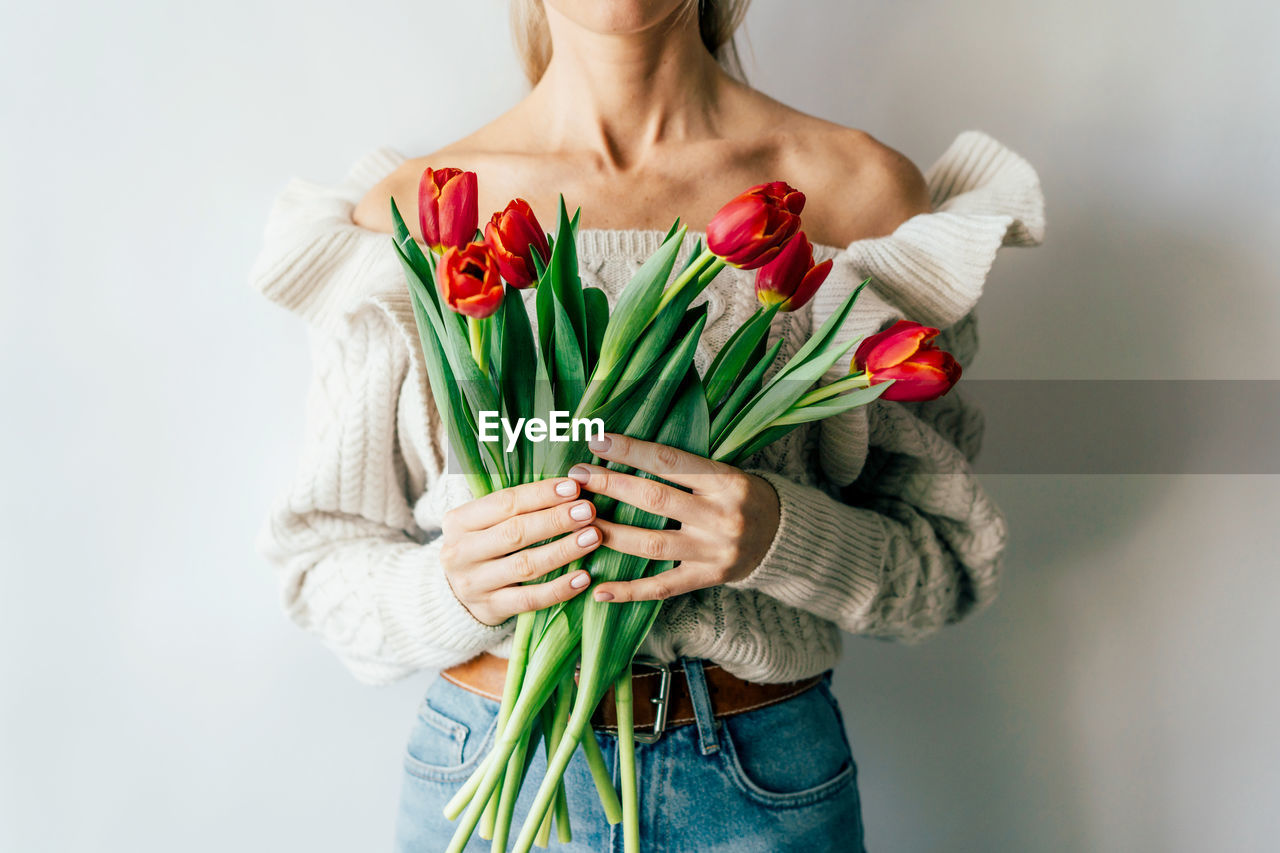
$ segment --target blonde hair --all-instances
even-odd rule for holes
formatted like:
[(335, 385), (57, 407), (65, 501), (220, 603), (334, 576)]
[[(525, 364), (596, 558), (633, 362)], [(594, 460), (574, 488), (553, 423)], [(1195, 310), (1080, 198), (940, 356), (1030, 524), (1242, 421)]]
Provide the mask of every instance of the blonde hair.
[[(699, 34), (704, 45), (726, 71), (742, 80), (744, 73), (734, 37), (745, 16), (750, 0), (688, 0), (687, 9), (697, 8)], [(516, 48), (526, 76), (531, 84), (536, 84), (542, 77), (551, 58), (552, 46), (543, 0), (511, 0), (511, 22)]]

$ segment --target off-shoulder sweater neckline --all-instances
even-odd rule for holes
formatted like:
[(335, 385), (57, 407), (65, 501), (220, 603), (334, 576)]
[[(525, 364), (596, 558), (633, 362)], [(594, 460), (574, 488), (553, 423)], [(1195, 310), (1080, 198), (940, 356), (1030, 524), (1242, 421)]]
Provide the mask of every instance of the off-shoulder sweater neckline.
[[(667, 233), (666, 229), (648, 228), (584, 228), (578, 230), (578, 248), (580, 253), (595, 259), (625, 258), (644, 258), (654, 253), (660, 246)], [(410, 158), (392, 146), (380, 146), (361, 157), (351, 168), (347, 177), (347, 183), (371, 186)], [(835, 257), (849, 248), (827, 244), (812, 242), (815, 259), (819, 261)], [(353, 222), (352, 226), (360, 238), (385, 237), (387, 233), (366, 228)], [(705, 239), (705, 232), (689, 230), (686, 239), (699, 240)], [(851, 245), (884, 237), (870, 237), (855, 241)]]
[[(832, 279), (848, 283), (866, 276), (874, 278), (877, 290), (913, 319), (945, 329), (973, 309), (998, 250), (1003, 245), (1037, 246), (1044, 234), (1044, 202), (1037, 173), (1023, 158), (981, 131), (967, 131), (960, 134), (925, 172), (933, 210), (910, 217), (888, 236), (857, 239), (844, 248), (815, 244), (815, 258), (835, 260)], [(262, 294), (313, 322), (328, 323), (356, 307), (360, 299), (381, 288), (395, 286), (391, 279), (402, 274), (387, 244), (388, 235), (356, 225), (352, 217), (355, 206), (367, 191), (408, 158), (396, 149), (382, 145), (357, 160), (341, 183), (326, 185), (295, 178), (276, 199), (265, 230), (265, 243), (249, 276)], [(656, 250), (666, 232), (653, 229), (583, 229), (579, 231), (579, 255), (587, 262), (641, 260)], [(815, 311), (822, 311), (841, 298), (840, 288), (826, 287), (815, 298)]]
[[(579, 228), (578, 233), (578, 250), (582, 255), (593, 258), (607, 258), (622, 257), (642, 259), (652, 255), (659, 248), (668, 232), (661, 229), (639, 228), (628, 229), (616, 228)], [(812, 243), (815, 260), (820, 261), (837, 256), (846, 249), (821, 243)], [(705, 241), (705, 232), (689, 230), (685, 240)]]

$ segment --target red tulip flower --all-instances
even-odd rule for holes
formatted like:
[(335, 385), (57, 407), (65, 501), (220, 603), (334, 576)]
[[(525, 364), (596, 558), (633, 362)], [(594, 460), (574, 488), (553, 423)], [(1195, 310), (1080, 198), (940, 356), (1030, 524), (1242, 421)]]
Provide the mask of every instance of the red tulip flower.
[(961, 367), (951, 354), (934, 346), (931, 342), (939, 334), (939, 330), (906, 320), (900, 320), (891, 327), (862, 341), (855, 353), (851, 370), (865, 370), (872, 386), (891, 379), (896, 381), (882, 395), (882, 399), (902, 401), (922, 401), (935, 399), (946, 393), (960, 379)]
[(460, 248), (452, 247), (445, 250), (437, 264), (437, 280), (442, 297), (449, 308), (456, 312), (472, 318), (480, 319), (492, 315), (502, 302), (504, 291), (498, 267), (484, 242), (470, 242)]
[(478, 227), (477, 174), (454, 168), (433, 169), (429, 167), (422, 174), (419, 186), (419, 221), (425, 243), (437, 252), (450, 247), (460, 247), (472, 240)]
[(804, 194), (780, 180), (750, 188), (722, 207), (707, 226), (706, 237), (708, 249), (729, 264), (744, 269), (755, 269), (763, 266), (775, 257), (784, 245), (799, 229), (801, 212), (805, 202)]
[(757, 297), (766, 307), (780, 303), (780, 311), (787, 312), (797, 310), (809, 301), (830, 272), (833, 262), (829, 259), (820, 264), (814, 265), (812, 246), (802, 230), (787, 243), (775, 257), (757, 271), (755, 288)]
[(536, 273), (533, 260), (535, 254), (546, 264), (550, 257), (550, 249), (546, 236), (526, 200), (517, 198), (509, 202), (503, 211), (495, 213), (485, 228), (485, 239), (504, 279), (514, 287), (524, 289), (536, 281)]

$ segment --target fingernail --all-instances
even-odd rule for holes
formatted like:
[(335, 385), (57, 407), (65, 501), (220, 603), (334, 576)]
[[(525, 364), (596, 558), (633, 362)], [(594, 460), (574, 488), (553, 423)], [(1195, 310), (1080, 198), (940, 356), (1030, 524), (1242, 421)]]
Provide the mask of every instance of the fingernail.
[(606, 602), (614, 600), (614, 595), (607, 591), (597, 591), (595, 594), (595, 599), (599, 602)]
[(597, 439), (592, 439), (587, 442), (587, 447), (596, 454), (607, 452), (612, 444), (611, 439), (607, 436)]
[(595, 544), (599, 539), (599, 532), (594, 528), (588, 528), (580, 533), (577, 537), (577, 544), (582, 547), (586, 547)]
[(592, 512), (590, 504), (584, 502), (575, 505), (571, 508), (570, 513), (571, 518), (580, 521), (588, 520), (591, 516)]
[(579, 466), (575, 466), (569, 470), (567, 476), (580, 484), (584, 484), (588, 481), (590, 476), (589, 472), (585, 467)]
[(577, 489), (575, 484), (573, 482), (561, 481), (555, 487), (555, 492), (561, 496), (570, 497), (576, 494)]
[(580, 589), (588, 585), (590, 581), (590, 576), (584, 572), (575, 575), (570, 582), (570, 586), (575, 589)]

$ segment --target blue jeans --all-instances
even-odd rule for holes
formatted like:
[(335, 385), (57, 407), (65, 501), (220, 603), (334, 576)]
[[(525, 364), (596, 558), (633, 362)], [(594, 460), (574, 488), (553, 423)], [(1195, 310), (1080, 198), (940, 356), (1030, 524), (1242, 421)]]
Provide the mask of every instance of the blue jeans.
[[(780, 703), (715, 721), (702, 712), (697, 723), (668, 730), (656, 744), (636, 746), (640, 828), (643, 850), (670, 853), (777, 853), (781, 851), (865, 853), (856, 769), (828, 672), (816, 687)], [(442, 808), (492, 745), (499, 704), (438, 678), (424, 697), (408, 743), (395, 849), (401, 853), (438, 853), (446, 848), (455, 826), (442, 815)], [(574, 840), (561, 846), (552, 833), (553, 851), (622, 851), (621, 827), (607, 824), (590, 774), (580, 749), (564, 775)], [(516, 807), (511, 836), (514, 841), (547, 764), (540, 746)], [(700, 660), (685, 660), (695, 708), (709, 708)], [(617, 779), (617, 740), (613, 735), (597, 733), (606, 761)], [(465, 850), (486, 851), (491, 847), (476, 834)]]

